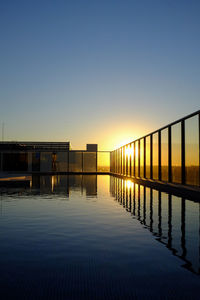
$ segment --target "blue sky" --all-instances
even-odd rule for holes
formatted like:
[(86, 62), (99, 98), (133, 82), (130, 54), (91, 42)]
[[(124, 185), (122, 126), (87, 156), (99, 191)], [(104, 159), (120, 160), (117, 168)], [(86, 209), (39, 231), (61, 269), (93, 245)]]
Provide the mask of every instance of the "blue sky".
[(84, 148), (86, 143), (98, 143), (101, 150), (111, 150), (124, 142), (130, 141), (181, 117), (199, 109), (200, 95), (200, 1), (149, 1), (102, 1), (65, 1), (19, 1), (2, 1), (0, 3), (0, 100), (1, 104), (0, 121), (5, 123), (5, 139), (10, 140), (36, 140), (61, 141), (70, 140), (74, 149)]

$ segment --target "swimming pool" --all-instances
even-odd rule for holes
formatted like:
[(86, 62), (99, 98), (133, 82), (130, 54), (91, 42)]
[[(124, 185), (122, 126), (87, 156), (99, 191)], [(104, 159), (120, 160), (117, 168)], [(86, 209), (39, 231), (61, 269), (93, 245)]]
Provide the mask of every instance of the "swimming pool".
[(200, 291), (199, 262), (199, 202), (188, 200), (154, 190), (134, 183), (134, 182), (107, 175), (68, 175), (64, 176), (33, 176), (29, 187), (11, 188), (1, 188), (0, 205), (0, 277), (1, 299), (181, 299), (197, 299)]

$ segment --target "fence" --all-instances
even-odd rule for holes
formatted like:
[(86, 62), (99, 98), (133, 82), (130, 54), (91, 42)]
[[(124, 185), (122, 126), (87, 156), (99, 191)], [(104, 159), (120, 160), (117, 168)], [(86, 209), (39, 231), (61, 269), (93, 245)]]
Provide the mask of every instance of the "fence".
[(36, 151), (34, 152), (30, 151), (22, 152), (23, 151), (15, 152), (16, 151), (9, 152), (9, 151), (0, 153), (0, 171), (15, 172), (38, 172), (47, 173), (54, 172), (77, 173), (110, 173), (110, 152), (106, 151), (88, 152), (90, 151), (78, 151), (72, 150), (70, 151), (44, 151), (40, 152)]
[(166, 182), (171, 183), (176, 183), (185, 185), (200, 186), (200, 110), (160, 129), (121, 147), (111, 152), (110, 165), (111, 173), (120, 175)]

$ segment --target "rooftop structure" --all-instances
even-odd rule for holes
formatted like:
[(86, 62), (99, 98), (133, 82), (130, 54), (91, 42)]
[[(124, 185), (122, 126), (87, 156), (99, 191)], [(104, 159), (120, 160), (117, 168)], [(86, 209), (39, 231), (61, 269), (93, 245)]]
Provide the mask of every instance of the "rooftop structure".
[(98, 145), (96, 144), (87, 144), (86, 146), (86, 150), (92, 152), (97, 152), (98, 150)]
[(71, 150), (71, 146), (70, 142), (37, 142), (15, 141), (7, 141), (3, 142), (0, 142), (0, 151), (13, 151), (17, 150), (18, 151), (67, 151)]
[(97, 151), (99, 145), (95, 144), (87, 144), (86, 150), (72, 150), (71, 147), (70, 142), (20, 142), (22, 141), (14, 142), (4, 142), (0, 142), (0, 172), (12, 172), (34, 173), (104, 173), (108, 173), (110, 170), (110, 151)]

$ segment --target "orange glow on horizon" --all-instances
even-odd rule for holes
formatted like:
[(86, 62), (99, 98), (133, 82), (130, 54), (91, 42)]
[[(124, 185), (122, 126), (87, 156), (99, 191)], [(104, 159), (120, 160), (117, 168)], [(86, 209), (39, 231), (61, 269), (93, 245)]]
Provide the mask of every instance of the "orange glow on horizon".
[(117, 145), (116, 145), (115, 149), (121, 148), (122, 147), (128, 144), (129, 142), (130, 144), (133, 140), (137, 139), (133, 137), (132, 139), (128, 139), (121, 142)]

